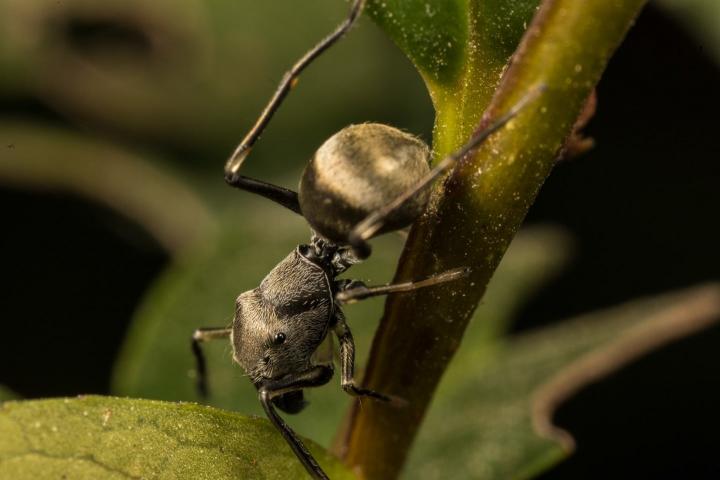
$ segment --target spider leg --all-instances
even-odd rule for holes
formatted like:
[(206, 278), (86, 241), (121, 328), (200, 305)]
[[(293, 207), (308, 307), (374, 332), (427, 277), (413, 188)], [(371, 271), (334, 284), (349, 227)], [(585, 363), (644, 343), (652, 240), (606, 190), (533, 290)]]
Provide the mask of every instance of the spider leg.
[(468, 142), (459, 149), (443, 159), (423, 178), (413, 187), (380, 209), (367, 216), (364, 220), (357, 224), (349, 235), (348, 242), (359, 257), (363, 259), (369, 255), (371, 250), (367, 241), (383, 227), (387, 219), (409, 199), (430, 186), (442, 175), (449, 170), (485, 141), (495, 132), (505, 125), (542, 92), (545, 87), (541, 85), (533, 89), (523, 96), (510, 110), (487, 126), (473, 135)]
[(470, 268), (466, 267), (462, 267), (449, 270), (429, 277), (421, 280), (378, 286), (367, 286), (359, 282), (353, 282), (348, 285), (349, 288), (343, 289), (336, 294), (335, 299), (339, 302), (345, 304), (351, 303), (375, 296), (391, 294), (401, 292), (407, 292), (467, 277), (470, 272)]
[(289, 375), (278, 380), (271, 380), (259, 387), (258, 398), (268, 418), (279, 431), (307, 471), (314, 479), (329, 480), (327, 476), (307, 448), (296, 434), (285, 422), (276, 411), (273, 405), (272, 398), (294, 391), (326, 384), (332, 377), (333, 371), (331, 366), (319, 365), (299, 374)]
[(341, 378), (341, 385), (344, 391), (350, 395), (360, 397), (368, 397), (385, 402), (390, 402), (399, 406), (405, 404), (405, 401), (397, 397), (391, 396), (358, 386), (354, 376), (355, 348), (354, 340), (351, 331), (342, 314), (337, 314), (334, 328), (334, 332), (337, 336), (340, 348)]
[(347, 17), (335, 30), (302, 56), (284, 75), (275, 92), (255, 123), (229, 158), (225, 166), (225, 178), (227, 183), (237, 188), (261, 195), (301, 215), (297, 193), (291, 190), (247, 177), (240, 175), (239, 171), (246, 158), (291, 89), (295, 86), (302, 71), (312, 62), (347, 33), (360, 15), (366, 0), (354, 0)]
[(205, 357), (201, 347), (201, 343), (211, 340), (226, 338), (230, 336), (231, 332), (230, 328), (221, 327), (223, 328), (200, 328), (195, 330), (192, 336), (191, 343), (191, 348), (196, 360), (196, 388), (200, 397), (204, 399), (208, 397), (207, 372)]

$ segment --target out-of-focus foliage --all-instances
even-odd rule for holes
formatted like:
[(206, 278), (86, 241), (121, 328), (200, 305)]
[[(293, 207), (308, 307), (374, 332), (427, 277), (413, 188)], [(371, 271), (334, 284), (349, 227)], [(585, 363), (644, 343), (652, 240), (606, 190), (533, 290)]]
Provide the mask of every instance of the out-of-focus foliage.
[[(302, 478), (304, 469), (285, 442), (266, 421), (198, 405), (92, 396), (75, 399), (61, 399), (4, 403), (0, 408), (0, 478), (26, 480), (66, 478), (76, 480), (140, 478), (178, 479), (221, 479), (256, 478), (273, 479)], [(337, 460), (309, 441), (308, 446), (329, 475), (336, 479), (355, 478)]]
[(665, 8), (687, 26), (687, 32), (697, 38), (699, 42), (709, 53), (713, 55), (716, 62), (720, 64), (720, 2), (713, 0), (659, 0), (659, 4)]
[[(297, 22), (297, 6), (279, 2), (263, 5), (249, 1), (195, 0), (144, 2), (111, 0), (102, 2), (35, 0), (1, 0), (0, 9), (0, 95), (4, 97), (35, 99), (64, 117), (99, 130), (178, 151), (189, 152), (175, 157), (178, 161), (215, 170), (263, 106), (284, 70), (301, 54), (337, 23), (347, 10), (345, 4), (336, 0), (318, 0), (302, 4), (302, 17), (309, 21)], [(365, 20), (337, 51), (331, 51), (303, 76), (301, 83), (276, 118), (250, 164), (268, 163), (272, 172), (291, 164), (299, 169), (321, 141), (346, 123), (377, 120), (389, 114), (403, 127), (417, 130), (430, 112), (422, 97), (422, 87), (398, 52), (387, 48), (384, 37)], [(384, 99), (368, 103), (367, 98)]]
[[(127, 352), (137, 343), (154, 346), (167, 356), (120, 358), (118, 373), (131, 360), (149, 380), (159, 371), (164, 382), (134, 388), (136, 395), (171, 399), (194, 398), (188, 338), (194, 327), (228, 323), (235, 295), (256, 285), (275, 263), (310, 235), (303, 220), (275, 206), (226, 187), (221, 179), (224, 158), (267, 100), (285, 68), (340, 20), (348, 6), (334, 0), (313, 1), (302, 7), (307, 22), (296, 24), (297, 10), (280, 3), (264, 5), (234, 1), (132, 2), (65, 2), (1, 0), (0, 11), (0, 97), (13, 107), (0, 126), (0, 178), (6, 185), (37, 190), (70, 192), (107, 205), (141, 224), (175, 254), (175, 261), (139, 312), (137, 326), (132, 326)], [(308, 70), (273, 122), (248, 163), (248, 171), (292, 185), (312, 150), (334, 131), (351, 122), (384, 121), (428, 136), (432, 112), (421, 82), (400, 52), (388, 47), (386, 38), (364, 18), (355, 32)], [(210, 366), (216, 404), (259, 414), (255, 392), (229, 358), (215, 355)], [(355, 270), (358, 276), (377, 283), (389, 280), (402, 238), (388, 237), (372, 262)], [(380, 299), (349, 308), (349, 314), (368, 327), (356, 334), (359, 345), (368, 346), (381, 306)], [(327, 405), (336, 406), (321, 437), (327, 442), (347, 396), (329, 388), (330, 400), (313, 399), (307, 419)], [(26, 104), (52, 112), (18, 121), (15, 106)], [(153, 312), (171, 313), (170, 306), (183, 314), (152, 318), (163, 324), (148, 325)], [(210, 352), (227, 352), (227, 345), (208, 345)]]
[[(252, 287), (309, 232), (303, 220), (266, 201), (226, 188), (221, 179), (223, 160), (270, 95), (284, 69), (344, 16), (348, 3), (331, 0), (303, 2), (301, 9), (287, 0), (272, 2), (221, 0), (104, 1), (0, 0), (0, 99), (14, 108), (0, 112), (0, 183), (38, 190), (70, 191), (111, 207), (141, 224), (175, 255), (172, 263), (151, 288), (136, 313), (116, 367), (115, 393), (171, 400), (194, 400), (189, 334), (198, 326), (223, 326), (231, 320), (234, 296)], [(602, 312), (510, 341), (505, 333), (516, 309), (568, 260), (569, 238), (556, 230), (536, 230), (519, 236), (496, 274), (441, 385), (408, 464), (407, 478), (528, 476), (560, 458), (567, 450), (533, 430), (532, 401), (545, 382), (597, 349), (609, 349), (640, 318), (652, 318), (660, 307), (676, 305), (679, 297), (669, 297)], [(0, 412), (0, 470), (15, 479), (20, 468), (27, 475), (61, 472), (112, 479), (108, 466), (139, 475), (151, 474), (163, 458), (169, 461), (162, 468), (200, 478), (261, 471), (271, 479), (302, 474), (302, 468), (267, 422), (196, 406), (88, 397), (81, 400), (6, 404)], [(427, 136), (432, 122), (430, 102), (409, 63), (366, 18), (351, 34), (307, 71), (248, 161), (248, 172), (291, 185), (314, 148), (333, 132), (350, 122), (385, 121)], [(534, 11), (537, 0), (472, 2), (380, 0), (369, 2), (368, 13), (416, 64), (440, 112), (435, 126), (445, 132), (436, 151), (447, 151), (475, 126), (498, 83), (507, 60)], [(229, 343), (207, 344), (213, 406), (260, 415), (254, 388), (231, 361)], [(349, 402), (336, 383), (307, 393), (311, 405), (300, 415), (287, 420), (302, 433), (328, 446)], [(373, 258), (349, 274), (376, 284), (390, 280), (403, 241), (390, 235), (376, 241)], [(668, 1), (718, 53), (717, 1)], [(345, 309), (358, 343), (359, 363), (363, 366), (383, 304), (377, 298)], [(484, 26), (462, 24), (469, 8), (481, 8)], [(25, 101), (42, 112), (38, 118), (16, 111)], [(462, 127), (451, 123), (459, 111), (466, 117)], [(427, 24), (442, 21), (448, 28), (430, 30)], [(2, 390), (0, 400), (15, 396)], [(462, 70), (460, 59), (473, 71)]]
[[(119, 145), (66, 130), (25, 122), (0, 122), (0, 138), (13, 140), (12, 147), (5, 150), (0, 158), (0, 169), (4, 184), (42, 191), (54, 190), (70, 192), (111, 208), (143, 225), (167, 251), (175, 253), (188, 249), (215, 230), (213, 216), (193, 188), (185, 183), (150, 155), (133, 152)], [(168, 215), (169, 208), (183, 215)]]
[(16, 399), (17, 395), (11, 390), (4, 386), (0, 385), (0, 402), (10, 400)]
[[(482, 349), (464, 349), (460, 351), (436, 392), (437, 396), (408, 463), (405, 478), (446, 479), (449, 471), (454, 478), (506, 479), (513, 478), (531, 478), (556, 463), (572, 451), (574, 442), (570, 434), (552, 425), (555, 409), (586, 385), (667, 344), (720, 322), (720, 285), (714, 284), (683, 292), (639, 300), (563, 322), (557, 325), (511, 339), (491, 362), (483, 361)], [(472, 327), (463, 342), (477, 345)]]

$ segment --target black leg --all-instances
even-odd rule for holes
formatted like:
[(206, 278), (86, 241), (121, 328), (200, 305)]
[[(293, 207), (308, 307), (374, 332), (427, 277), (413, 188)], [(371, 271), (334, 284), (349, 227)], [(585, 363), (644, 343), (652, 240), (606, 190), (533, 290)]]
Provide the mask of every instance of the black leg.
[(238, 188), (262, 195), (300, 214), (296, 193), (286, 189), (238, 175), (239, 171), (246, 157), (291, 89), (295, 86), (302, 71), (315, 59), (347, 33), (359, 16), (364, 6), (365, 0), (354, 0), (347, 18), (331, 33), (299, 59), (283, 77), (278, 87), (258, 119), (228, 160), (225, 166), (225, 176), (227, 183)]
[(319, 386), (325, 384), (331, 379), (333, 371), (331, 366), (316, 366), (307, 371), (297, 375), (290, 375), (281, 379), (267, 382), (259, 388), (259, 400), (268, 418), (280, 432), (295, 454), (307, 471), (315, 479), (330, 480), (297, 435), (276, 412), (272, 402), (275, 397), (289, 392), (305, 388)]
[(369, 215), (355, 227), (349, 236), (348, 242), (361, 258), (366, 258), (370, 251), (367, 241), (371, 238), (384, 226), (386, 219), (409, 199), (430, 186), (444, 173), (452, 168), (469, 153), (480, 145), (492, 134), (502, 127), (513, 118), (526, 106), (540, 94), (545, 86), (540, 86), (531, 90), (506, 113), (482, 130), (474, 134), (468, 142), (458, 150), (442, 160), (422, 179), (412, 188), (392, 201), (383, 208)]
[(240, 175), (234, 175), (232, 178), (226, 177), (227, 183), (232, 186), (264, 197), (277, 203), (285, 207), (298, 214), (302, 215), (299, 204), (298, 196), (297, 192), (272, 184), (248, 177)]
[(198, 328), (193, 334), (191, 341), (191, 348), (196, 360), (196, 388), (201, 398), (206, 399), (208, 394), (206, 363), (200, 344), (205, 341), (217, 339), (226, 338), (230, 336), (231, 332), (231, 328)]
[(342, 314), (336, 316), (336, 322), (334, 330), (339, 342), (340, 350), (341, 372), (341, 384), (344, 391), (349, 394), (355, 396), (367, 396), (382, 401), (389, 402), (395, 400), (400, 400), (375, 391), (358, 387), (355, 382), (354, 375), (355, 348), (354, 341), (352, 334)]
[(371, 297), (401, 292), (407, 292), (434, 285), (464, 278), (468, 276), (470, 272), (470, 268), (466, 267), (462, 267), (443, 272), (421, 280), (381, 286), (369, 287), (360, 282), (355, 281), (349, 283), (336, 294), (335, 299), (339, 302), (345, 304), (351, 303)]

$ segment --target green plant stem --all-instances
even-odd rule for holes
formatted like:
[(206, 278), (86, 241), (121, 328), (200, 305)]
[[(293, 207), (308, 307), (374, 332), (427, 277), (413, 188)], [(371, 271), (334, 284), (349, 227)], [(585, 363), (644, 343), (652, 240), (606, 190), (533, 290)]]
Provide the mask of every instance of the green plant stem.
[[(541, 97), (457, 168), (444, 184), (436, 188), (428, 212), (414, 226), (401, 259), (395, 281), (419, 278), (454, 267), (470, 266), (473, 270), (469, 279), (418, 292), (393, 296), (388, 299), (381, 324), (375, 337), (364, 383), (368, 388), (406, 398), (408, 405), (400, 407), (369, 401), (354, 405), (342, 452), (348, 465), (365, 478), (392, 479), (398, 475), (440, 378), (461, 342), (464, 331), (492, 275), (548, 174), (586, 99), (598, 81), (612, 53), (621, 41), (645, 2), (641, 0), (550, 0), (543, 3), (526, 33), (480, 125), (506, 111), (534, 86), (543, 84), (547, 87)], [(455, 134), (439, 124), (434, 139), (441, 155), (458, 146), (462, 139), (444, 137)], [(438, 112), (438, 117), (452, 125), (463, 124), (462, 110)]]

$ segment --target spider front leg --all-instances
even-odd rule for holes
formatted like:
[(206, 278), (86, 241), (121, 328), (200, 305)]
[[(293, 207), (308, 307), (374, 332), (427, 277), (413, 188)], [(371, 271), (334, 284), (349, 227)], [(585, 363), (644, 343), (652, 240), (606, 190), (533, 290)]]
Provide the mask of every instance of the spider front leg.
[(208, 395), (207, 376), (206, 361), (201, 347), (201, 343), (211, 340), (227, 338), (231, 335), (231, 328), (220, 328), (214, 327), (212, 328), (199, 328), (194, 331), (191, 341), (191, 348), (196, 360), (196, 389), (201, 398), (205, 399)]
[(226, 181), (229, 185), (264, 197), (298, 214), (302, 215), (299, 204), (298, 193), (292, 190), (245, 176), (237, 174), (237, 172), (232, 172), (226, 169), (225, 177)]
[(277, 380), (269, 380), (260, 385), (258, 389), (258, 398), (268, 418), (279, 431), (308, 472), (314, 479), (329, 480), (328, 477), (294, 431), (288, 426), (275, 410), (272, 400), (276, 397), (290, 392), (327, 384), (332, 377), (333, 371), (332, 366), (319, 365), (299, 374), (292, 374)]
[(312, 62), (347, 33), (360, 15), (363, 9), (365, 0), (354, 0), (346, 18), (335, 30), (302, 56), (283, 77), (275, 92), (255, 123), (232, 154), (225, 166), (225, 179), (228, 184), (240, 189), (263, 196), (301, 215), (297, 193), (291, 190), (251, 178), (243, 176), (238, 173), (246, 158), (275, 113), (292, 88), (296, 85), (300, 75)]
[(342, 304), (347, 304), (375, 296), (411, 291), (451, 281), (459, 280), (468, 276), (471, 270), (469, 267), (461, 267), (448, 270), (421, 280), (378, 286), (368, 286), (359, 281), (341, 281), (335, 299)]

